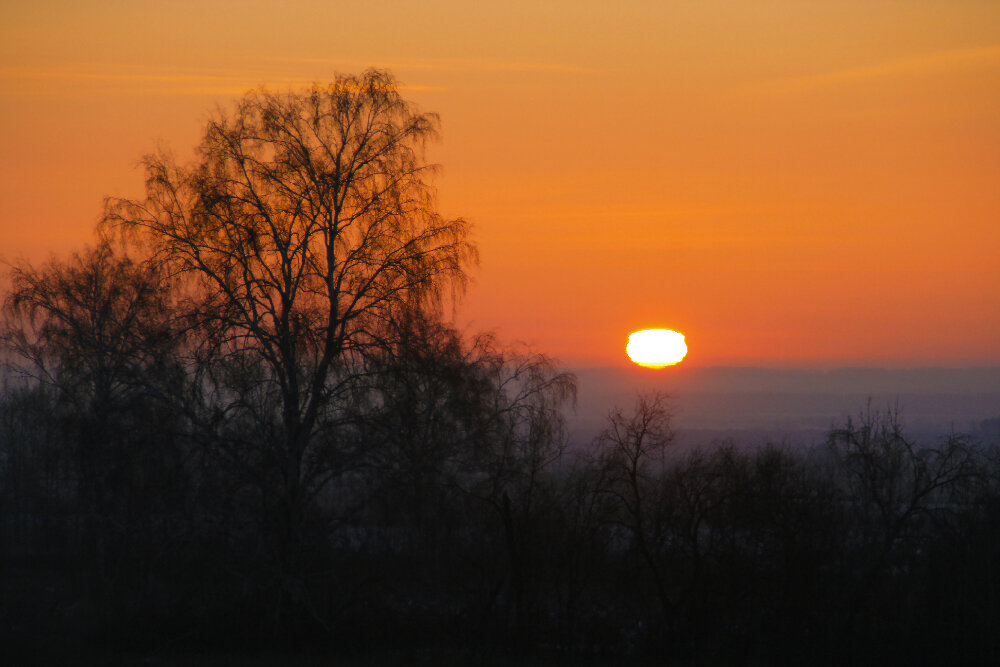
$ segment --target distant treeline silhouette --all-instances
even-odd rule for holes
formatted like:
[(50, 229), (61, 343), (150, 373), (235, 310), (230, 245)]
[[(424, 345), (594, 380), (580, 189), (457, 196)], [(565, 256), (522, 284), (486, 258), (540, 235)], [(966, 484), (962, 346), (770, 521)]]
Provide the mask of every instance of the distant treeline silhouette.
[(0, 632), (5, 655), (41, 664), (116, 655), (167, 659), (205, 653), (243, 655), (259, 651), (463, 664), (485, 660), (651, 661), (669, 664), (968, 664), (1000, 661), (1000, 444), (956, 435), (929, 444), (909, 439), (895, 411), (862, 406), (859, 416), (831, 430), (826, 447), (804, 450), (713, 443), (689, 453), (674, 453), (670, 398), (650, 392), (608, 415), (605, 429), (584, 447), (568, 448), (564, 416), (575, 400), (575, 379), (543, 355), (458, 331), (444, 317), (475, 257), (466, 222), (437, 214), (422, 149), (438, 122), (401, 99), (392, 76), (374, 70), (300, 93), (253, 92), (209, 122), (195, 162), (180, 166), (168, 153), (146, 157), (147, 195), (143, 201), (108, 200), (97, 247), (44, 265), (15, 267), (3, 309), (4, 377), (0, 408)]

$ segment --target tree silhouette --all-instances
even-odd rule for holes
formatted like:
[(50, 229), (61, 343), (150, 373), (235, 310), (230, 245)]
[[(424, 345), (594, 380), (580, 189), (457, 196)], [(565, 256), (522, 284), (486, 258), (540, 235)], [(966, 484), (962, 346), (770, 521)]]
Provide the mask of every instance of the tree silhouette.
[(22, 371), (61, 391), (64, 398), (76, 402), (76, 409), (106, 410), (120, 402), (124, 396), (141, 384), (150, 366), (164, 359), (173, 342), (170, 318), (169, 288), (155, 267), (137, 262), (106, 243), (63, 262), (53, 260), (40, 269), (25, 265), (16, 267), (11, 274), (12, 287), (4, 305), (6, 317), (3, 340), (21, 361), (18, 365)]
[(887, 572), (908, 570), (912, 566), (906, 561), (927, 548), (920, 543), (927, 538), (928, 528), (920, 524), (950, 513), (964, 489), (982, 475), (975, 452), (962, 436), (952, 435), (938, 447), (920, 446), (904, 431), (898, 408), (879, 411), (869, 403), (857, 419), (848, 418), (844, 425), (829, 432), (828, 445), (839, 464), (847, 497), (852, 499), (857, 511), (852, 535), (857, 551), (858, 583), (844, 622), (845, 634), (854, 630), (854, 625), (883, 585)]
[(606, 427), (597, 438), (598, 462), (603, 474), (598, 491), (609, 494), (620, 502), (621, 522), (631, 534), (636, 548), (652, 577), (657, 597), (664, 616), (670, 618), (675, 614), (674, 607), (657, 550), (656, 522), (652, 518), (661, 495), (662, 474), (666, 449), (674, 442), (669, 396), (661, 392), (655, 392), (638, 396), (632, 412), (627, 414), (617, 407), (608, 414)]
[(364, 359), (391, 343), (392, 321), (406, 308), (435, 306), (446, 288), (462, 288), (466, 263), (476, 258), (464, 219), (445, 219), (436, 211), (429, 179), (435, 168), (424, 160), (423, 148), (436, 134), (437, 116), (420, 113), (400, 97), (395, 80), (385, 72), (370, 70), (360, 76), (340, 76), (329, 86), (315, 85), (304, 93), (249, 92), (230, 113), (219, 112), (208, 124), (194, 164), (180, 165), (164, 152), (146, 157), (146, 200), (109, 200), (104, 224), (133, 234), (147, 244), (154, 260), (186, 279), (191, 291), (190, 316), (201, 341), (196, 355), (218, 407), (216, 417), (240, 416), (265, 438), (266, 455), (276, 468), (284, 533), (281, 542), (292, 547), (302, 540), (303, 513), (329, 477), (310, 463), (324, 456), (317, 447), (336, 447), (334, 404), (364, 372)]
[(50, 437), (36, 453), (51, 457), (59, 484), (42, 483), (53, 502), (74, 519), (71, 538), (80, 562), (89, 564), (94, 585), (110, 586), (122, 564), (111, 561), (133, 550), (136, 535), (179, 506), (182, 487), (177, 474), (184, 454), (177, 448), (169, 397), (177, 393), (182, 373), (176, 363), (177, 339), (171, 312), (171, 285), (155, 267), (138, 262), (107, 242), (64, 261), (52, 261), (38, 269), (21, 265), (12, 272), (12, 288), (4, 305), (5, 320), (2, 339), (14, 354), (12, 363), (20, 372), (39, 382), (23, 389), (36, 405), (21, 407), (22, 416), (41, 409), (46, 415)]

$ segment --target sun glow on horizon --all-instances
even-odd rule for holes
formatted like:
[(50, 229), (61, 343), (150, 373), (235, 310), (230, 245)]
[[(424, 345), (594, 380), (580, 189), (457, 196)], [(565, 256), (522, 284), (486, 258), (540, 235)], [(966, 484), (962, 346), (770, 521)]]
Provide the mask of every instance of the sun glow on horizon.
[(688, 350), (684, 335), (675, 331), (664, 329), (648, 329), (634, 332), (629, 335), (626, 352), (631, 360), (639, 365), (651, 368), (660, 368), (680, 362), (686, 355)]

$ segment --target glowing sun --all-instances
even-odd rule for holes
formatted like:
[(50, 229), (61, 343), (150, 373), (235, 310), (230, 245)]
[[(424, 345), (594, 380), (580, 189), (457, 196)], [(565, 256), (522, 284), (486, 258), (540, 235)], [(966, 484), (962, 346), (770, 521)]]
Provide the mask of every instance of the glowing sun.
[(660, 368), (680, 362), (685, 356), (688, 350), (683, 334), (671, 330), (661, 329), (649, 329), (635, 332), (629, 335), (626, 352), (632, 361), (642, 366), (653, 368)]

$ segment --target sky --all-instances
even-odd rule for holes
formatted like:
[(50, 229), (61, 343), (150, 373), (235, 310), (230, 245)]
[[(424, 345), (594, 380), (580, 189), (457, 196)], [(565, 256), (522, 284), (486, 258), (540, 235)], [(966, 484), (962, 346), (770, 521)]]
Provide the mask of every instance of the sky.
[(979, 366), (1000, 364), (1000, 3), (990, 0), (770, 0), (674, 2), (255, 2), (16, 2), (0, 0), (0, 260), (35, 262), (91, 244), (104, 196), (142, 196), (141, 156), (162, 145), (189, 159), (211, 112), (259, 84), (278, 91), (373, 67), (390, 68), (420, 109), (440, 113), (443, 139), (429, 154), (443, 169), (436, 182), (443, 214), (471, 219), (482, 260), (456, 318), (468, 332), (490, 330), (574, 366), (625, 366), (624, 343), (634, 329), (666, 327), (687, 335), (689, 366), (839, 367)]

